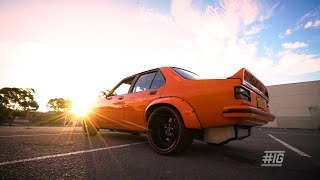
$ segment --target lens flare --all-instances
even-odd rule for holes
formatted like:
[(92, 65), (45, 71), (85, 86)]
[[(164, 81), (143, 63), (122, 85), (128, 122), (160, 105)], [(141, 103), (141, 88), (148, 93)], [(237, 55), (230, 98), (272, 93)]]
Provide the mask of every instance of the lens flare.
[(84, 116), (88, 115), (91, 110), (92, 106), (92, 103), (91, 102), (79, 101), (73, 101), (73, 104), (71, 108), (71, 113), (76, 116)]

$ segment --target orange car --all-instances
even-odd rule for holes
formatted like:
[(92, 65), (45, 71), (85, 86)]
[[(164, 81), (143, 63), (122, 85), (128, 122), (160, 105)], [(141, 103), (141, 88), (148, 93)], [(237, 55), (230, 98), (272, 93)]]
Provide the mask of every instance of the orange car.
[(262, 125), (274, 120), (275, 116), (270, 113), (268, 107), (269, 99), (266, 87), (253, 75), (248, 70), (243, 68), (234, 75), (226, 79), (198, 79), (198, 75), (189, 71), (180, 68), (172, 67), (161, 67), (133, 75), (124, 79), (109, 92), (106, 97), (99, 100), (92, 111), (89, 120), (85, 121), (84, 126), (84, 132), (88, 135), (96, 135), (98, 129), (107, 129), (135, 133), (147, 133), (151, 147), (158, 153), (165, 155), (169, 155), (183, 150), (192, 143), (193, 139), (205, 141), (209, 144), (224, 144), (232, 140), (241, 139), (250, 136), (251, 127)]

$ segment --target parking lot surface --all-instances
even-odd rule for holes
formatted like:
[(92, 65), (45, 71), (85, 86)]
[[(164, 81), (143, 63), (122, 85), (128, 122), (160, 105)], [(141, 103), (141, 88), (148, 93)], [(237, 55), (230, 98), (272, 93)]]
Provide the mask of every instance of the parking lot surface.
[[(7, 179), (318, 179), (320, 175), (320, 131), (316, 130), (282, 129), (260, 128), (254, 128), (250, 137), (239, 141), (234, 141), (222, 146), (210, 146), (203, 142), (194, 140), (193, 144), (183, 153), (173, 156), (163, 156), (155, 153), (149, 146), (146, 135), (132, 135), (127, 133), (113, 132), (101, 129), (99, 137), (87, 137), (82, 134), (82, 129), (78, 127), (42, 127), (0, 126), (0, 179)], [(284, 151), (283, 160), (280, 167), (261, 166), (266, 151)]]

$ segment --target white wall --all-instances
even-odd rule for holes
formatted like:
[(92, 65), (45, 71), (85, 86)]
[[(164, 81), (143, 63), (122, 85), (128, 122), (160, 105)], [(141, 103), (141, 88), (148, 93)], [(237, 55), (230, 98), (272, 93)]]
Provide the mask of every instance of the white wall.
[(270, 100), (270, 111), (276, 116), (276, 120), (266, 125), (270, 127), (293, 128), (301, 128), (316, 129), (320, 128), (320, 81), (311, 81), (313, 82), (308, 82), (289, 84), (271, 86), (267, 87), (269, 92)]

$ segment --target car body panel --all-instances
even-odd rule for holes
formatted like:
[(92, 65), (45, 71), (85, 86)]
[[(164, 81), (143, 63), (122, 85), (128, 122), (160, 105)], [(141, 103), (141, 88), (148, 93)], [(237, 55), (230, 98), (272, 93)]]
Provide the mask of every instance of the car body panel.
[(104, 99), (100, 99), (99, 106), (100, 107), (95, 108), (94, 115), (93, 115), (95, 119), (95, 124), (98, 124), (99, 129), (100, 128), (104, 127), (108, 127), (112, 129), (117, 129), (121, 127), (121, 121), (122, 121), (124, 117), (123, 112), (123, 100), (120, 99), (121, 96), (114, 96)]
[[(100, 127), (109, 128), (138, 131), (147, 131), (146, 127), (148, 118), (148, 109), (157, 105), (170, 105), (177, 109), (182, 117), (186, 127), (192, 129), (202, 129), (218, 127), (241, 125), (248, 126), (259, 126), (274, 120), (275, 117), (269, 112), (268, 107), (269, 100), (266, 87), (254, 76), (248, 70), (244, 68), (239, 71), (234, 75), (226, 79), (207, 79), (191, 80), (183, 77), (171, 67), (162, 67), (162, 68), (146, 71), (130, 77), (135, 77), (135, 81), (131, 85), (131, 92), (122, 95), (122, 99), (120, 101), (117, 96), (111, 96), (111, 100), (106, 99), (102, 99), (101, 105), (98, 105), (94, 111), (96, 121)], [(132, 92), (133, 87), (140, 76), (159, 70), (166, 81), (162, 86), (155, 89), (146, 89), (140, 92)], [(235, 87), (242, 87), (250, 94), (251, 100), (235, 99)], [(110, 108), (108, 111), (104, 108)], [(156, 91), (155, 94), (150, 92)]]
[(150, 103), (146, 110), (147, 112), (148, 110), (148, 109), (158, 105), (170, 105), (174, 107), (178, 110), (184, 121), (184, 124), (186, 128), (199, 129), (203, 128), (202, 127), (194, 110), (190, 105), (188, 102), (183, 99), (176, 97), (164, 97), (157, 99)]
[(145, 109), (146, 111), (148, 105), (154, 100), (159, 98), (163, 89), (164, 88), (160, 88), (156, 90), (152, 89), (140, 92), (133, 93), (125, 95), (124, 96), (124, 101), (125, 101), (123, 110), (124, 112), (124, 125), (123, 129), (133, 130), (138, 131), (144, 131), (146, 130), (146, 126)]

